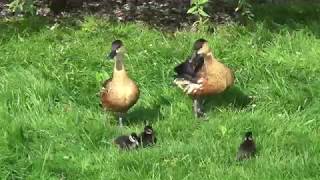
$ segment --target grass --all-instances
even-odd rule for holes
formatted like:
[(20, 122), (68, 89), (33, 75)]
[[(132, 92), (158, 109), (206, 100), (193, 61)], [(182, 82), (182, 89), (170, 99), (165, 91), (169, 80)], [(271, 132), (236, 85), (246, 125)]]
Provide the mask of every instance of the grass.
[[(115, 24), (90, 16), (85, 19), (71, 24), (65, 23), (50, 31), (51, 24), (46, 20), (39, 18), (18, 19), (0, 22), (0, 176), (4, 179), (205, 179), (319, 179), (320, 159), (319, 131), (320, 81), (320, 46), (319, 31), (313, 31), (320, 28), (319, 19), (307, 18), (302, 21), (279, 21), (275, 27), (271, 26), (274, 20), (263, 21), (258, 19), (253, 25), (246, 27), (231, 24), (218, 26), (213, 34), (204, 32), (192, 33), (185, 31), (178, 32), (174, 35), (158, 31), (142, 24)], [(208, 99), (206, 106), (209, 118), (209, 122), (200, 122), (194, 119), (191, 110), (191, 100), (172, 84), (173, 67), (189, 54), (193, 41), (200, 37), (208, 39), (216, 57), (235, 70), (237, 80), (234, 88), (219, 96)], [(116, 119), (109, 113), (102, 112), (99, 106), (99, 100), (95, 94), (99, 91), (101, 80), (111, 76), (113, 63), (104, 59), (111, 42), (117, 38), (122, 39), (127, 47), (129, 55), (125, 63), (130, 76), (140, 85), (141, 97), (129, 114), (127, 125), (123, 130), (116, 127)], [(151, 122), (158, 135), (159, 142), (155, 147), (131, 152), (119, 152), (111, 143), (112, 139), (118, 135), (135, 131), (141, 131), (145, 120)], [(257, 158), (240, 163), (234, 161), (237, 148), (246, 130), (252, 130), (258, 145), (258, 154)], [(251, 101), (248, 96), (255, 97)]]

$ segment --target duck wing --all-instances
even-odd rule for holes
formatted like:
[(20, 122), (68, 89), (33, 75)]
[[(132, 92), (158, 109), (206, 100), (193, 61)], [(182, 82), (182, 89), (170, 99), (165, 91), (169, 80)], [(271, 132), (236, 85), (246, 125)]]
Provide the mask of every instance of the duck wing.
[(105, 89), (108, 84), (112, 79), (113, 78), (108, 78), (110, 79), (105, 80), (102, 85), (103, 89), (104, 87)]
[(196, 55), (192, 61), (194, 65), (194, 74), (196, 75), (202, 68), (204, 64), (204, 57), (197, 55)]
[(102, 97), (103, 93), (109, 92), (108, 91), (109, 87), (108, 87), (110, 83), (112, 80), (112, 78), (108, 78), (110, 79), (105, 80), (102, 85), (102, 89), (101, 87), (100, 91), (99, 95), (100, 93), (100, 97)]
[(174, 71), (178, 74), (174, 77), (177, 78), (182, 78), (186, 80), (193, 82), (191, 83), (196, 83), (197, 81), (196, 75), (201, 69), (204, 63), (204, 58), (198, 55), (195, 55), (190, 58), (189, 58), (182, 63), (178, 65), (174, 68)]

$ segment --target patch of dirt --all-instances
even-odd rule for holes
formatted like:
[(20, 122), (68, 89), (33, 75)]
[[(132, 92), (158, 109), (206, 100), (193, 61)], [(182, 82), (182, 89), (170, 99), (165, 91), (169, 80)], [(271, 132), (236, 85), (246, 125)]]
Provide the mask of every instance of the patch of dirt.
[[(142, 21), (154, 26), (166, 29), (174, 29), (188, 26), (193, 23), (197, 18), (186, 13), (190, 6), (190, 0), (99, 0), (44, 0), (35, 2), (37, 9), (36, 14), (40, 16), (61, 17), (67, 16), (68, 17), (72, 16), (78, 17), (84, 14), (88, 14), (88, 13), (114, 20), (122, 22), (131, 21)], [(207, 6), (205, 11), (209, 12), (211, 20), (217, 23), (223, 23), (232, 21), (234, 18), (234, 6), (226, 4), (225, 2), (217, 0)], [(3, 3), (0, 2), (0, 16), (9, 16), (11, 15)], [(1, 2), (6, 0), (0, 0)]]

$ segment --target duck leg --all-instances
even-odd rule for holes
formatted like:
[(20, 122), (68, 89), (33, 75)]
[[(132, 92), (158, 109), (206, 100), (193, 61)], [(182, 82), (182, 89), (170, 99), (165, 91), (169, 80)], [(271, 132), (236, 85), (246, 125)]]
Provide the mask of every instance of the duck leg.
[(205, 112), (204, 111), (204, 100), (202, 97), (199, 101), (199, 106), (198, 113), (199, 117), (206, 118), (207, 116)]
[(206, 113), (205, 115), (203, 108), (204, 110), (203, 103), (203, 99), (199, 97), (195, 97), (193, 100), (193, 110), (196, 118), (197, 118), (205, 117)]
[(123, 127), (123, 121), (125, 118), (125, 113), (121, 112), (118, 113), (119, 126), (122, 127)]
[(195, 118), (197, 118), (198, 102), (197, 98), (193, 98), (193, 107), (192, 105), (194, 116), (195, 114)]

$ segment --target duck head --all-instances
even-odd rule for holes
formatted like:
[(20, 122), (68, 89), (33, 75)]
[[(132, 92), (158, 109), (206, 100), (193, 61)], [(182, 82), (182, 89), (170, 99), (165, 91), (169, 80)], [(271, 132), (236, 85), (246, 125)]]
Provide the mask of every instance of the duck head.
[(199, 40), (195, 41), (193, 49), (196, 53), (198, 55), (203, 56), (207, 55), (211, 51), (208, 44), (208, 40), (207, 42), (206, 40), (201, 38), (202, 39), (197, 39)]
[(245, 141), (252, 141), (253, 139), (252, 134), (253, 133), (249, 131), (245, 133)]
[(110, 52), (108, 57), (111, 59), (115, 59), (113, 58), (118, 54), (123, 54), (127, 51), (126, 50), (124, 46), (122, 41), (120, 40), (116, 40), (112, 42), (111, 47), (111, 52)]

